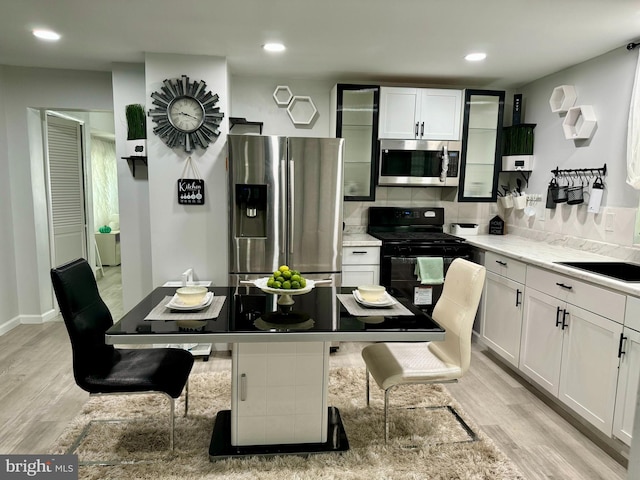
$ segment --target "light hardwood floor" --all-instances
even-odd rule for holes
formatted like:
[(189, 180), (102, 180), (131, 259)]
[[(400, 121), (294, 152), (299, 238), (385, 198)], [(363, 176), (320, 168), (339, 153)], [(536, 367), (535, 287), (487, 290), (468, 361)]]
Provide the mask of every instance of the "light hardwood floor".
[[(500, 365), (481, 347), (474, 345), (470, 370), (459, 383), (447, 387), (466, 412), (514, 463), (518, 465), (527, 479), (608, 480), (626, 479), (626, 469), (613, 459), (549, 407), (521, 381)], [(64, 324), (59, 320), (41, 325), (21, 325), (0, 338), (0, 453), (36, 454), (45, 452), (75, 415), (79, 413), (88, 396), (75, 385), (71, 368), (71, 350)], [(100, 292), (117, 319), (122, 313), (118, 267), (108, 267), (99, 282)], [(338, 351), (331, 356), (331, 365), (365, 368), (360, 353), (364, 343), (343, 343)], [(215, 353), (208, 362), (197, 360), (194, 372), (229, 370), (232, 362), (228, 353)]]

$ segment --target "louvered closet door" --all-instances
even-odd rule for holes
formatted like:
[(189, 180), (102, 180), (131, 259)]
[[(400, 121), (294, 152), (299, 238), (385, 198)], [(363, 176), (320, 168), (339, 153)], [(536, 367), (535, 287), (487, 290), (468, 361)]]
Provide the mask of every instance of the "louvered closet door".
[(47, 114), (47, 154), (49, 178), (50, 214), (52, 229), (52, 250), (53, 254), (52, 265), (56, 266), (80, 257), (86, 258), (86, 237), (82, 158), (82, 139), (81, 125), (77, 122)]

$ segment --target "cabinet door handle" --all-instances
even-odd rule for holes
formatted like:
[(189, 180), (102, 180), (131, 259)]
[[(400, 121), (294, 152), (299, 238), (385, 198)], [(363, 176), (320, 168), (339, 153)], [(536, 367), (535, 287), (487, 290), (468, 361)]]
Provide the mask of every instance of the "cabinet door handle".
[(241, 374), (240, 383), (240, 400), (242, 401), (246, 401), (247, 387), (247, 376), (245, 373)]
[(561, 324), (560, 315), (561, 308), (558, 305), (556, 315), (556, 322), (555, 326), (557, 327)]
[(352, 254), (356, 255), (360, 255), (368, 253), (365, 251), (352, 251)]
[(522, 293), (518, 288), (516, 291), (516, 301), (515, 306), (517, 307), (522, 303), (520, 299), (520, 297), (522, 294)]
[(562, 330), (569, 326), (568, 325), (566, 322), (566, 318), (569, 313), (566, 309), (564, 311), (563, 309), (562, 322)]
[(423, 137), (424, 135), (424, 127), (425, 123), (423, 121), (421, 124), (421, 131), (420, 136)]
[(415, 137), (417, 138), (419, 135), (419, 125), (418, 121), (415, 125)]
[(572, 289), (572, 286), (566, 285), (563, 283), (556, 282), (556, 285), (560, 287), (565, 289), (570, 290)]
[(507, 266), (507, 262), (502, 261), (498, 260), (496, 260), (496, 264), (497, 263), (502, 266), (506, 266), (505, 267)]
[(626, 339), (627, 341), (627, 337), (624, 336), (622, 332), (620, 335), (619, 346), (618, 354), (618, 358), (619, 358), (623, 357), (621, 356), (627, 352), (623, 350), (623, 346)]

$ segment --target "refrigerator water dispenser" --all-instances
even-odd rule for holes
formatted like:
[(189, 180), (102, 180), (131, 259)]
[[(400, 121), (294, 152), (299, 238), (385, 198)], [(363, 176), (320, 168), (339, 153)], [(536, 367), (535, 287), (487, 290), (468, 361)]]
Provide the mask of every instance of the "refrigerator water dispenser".
[(252, 237), (265, 238), (267, 235), (266, 223), (267, 205), (267, 185), (245, 184), (236, 184), (235, 193), (235, 226), (236, 232), (239, 237)]

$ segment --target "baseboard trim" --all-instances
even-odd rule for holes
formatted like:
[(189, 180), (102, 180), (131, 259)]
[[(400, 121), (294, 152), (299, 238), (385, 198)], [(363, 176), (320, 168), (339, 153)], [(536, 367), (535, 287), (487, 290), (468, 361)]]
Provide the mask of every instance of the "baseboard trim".
[(0, 325), (0, 335), (3, 335), (7, 333), (19, 325), (20, 325), (21, 321), (19, 316), (17, 316)]

